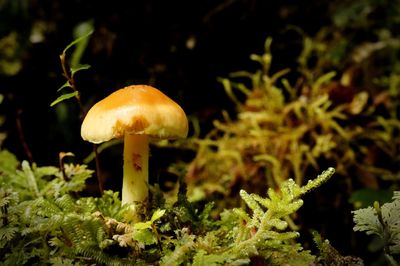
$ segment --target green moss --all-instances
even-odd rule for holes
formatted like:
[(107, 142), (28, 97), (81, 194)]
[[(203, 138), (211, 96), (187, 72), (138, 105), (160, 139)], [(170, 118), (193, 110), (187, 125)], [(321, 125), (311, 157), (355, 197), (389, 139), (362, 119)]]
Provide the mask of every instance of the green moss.
[[(330, 162), (341, 176), (350, 177), (355, 172), (360, 176), (358, 180), (347, 180), (349, 188), (353, 182), (364, 182), (367, 187), (374, 187), (379, 180), (395, 180), (399, 170), (395, 166), (398, 159), (396, 153), (398, 140), (397, 133), (400, 129), (400, 123), (394, 114), (395, 105), (389, 105), (390, 100), (395, 104), (395, 96), (387, 98), (387, 112), (382, 113), (382, 107), (378, 104), (369, 104), (375, 93), (362, 87), (358, 88), (344, 81), (345, 72), (339, 81), (339, 74), (332, 71), (320, 74), (318, 69), (309, 69), (305, 63), (296, 70), (286, 69), (270, 74), (273, 57), (270, 51), (271, 39), (267, 39), (265, 53), (261, 55), (252, 55), (251, 59), (261, 64), (259, 70), (254, 72), (240, 71), (220, 80), (228, 96), (236, 104), (237, 116), (232, 118), (224, 111), (222, 119), (213, 121), (214, 127), (203, 139), (193, 138), (188, 146), (196, 148), (196, 156), (190, 164), (186, 178), (190, 197), (197, 200), (223, 196), (224, 202), (220, 208), (239, 205), (234, 195), (239, 188), (261, 194), (264, 187), (276, 187), (292, 176), (297, 184), (302, 185), (308, 181), (304, 178), (311, 173), (316, 173)], [(381, 156), (387, 160), (383, 163), (377, 156)], [(304, 60), (309, 60), (309, 55), (304, 55)], [(287, 77), (290, 72), (292, 78)]]
[[(296, 261), (297, 265), (308, 265), (316, 260), (316, 256), (296, 242), (299, 233), (292, 226), (290, 218), (303, 204), (301, 197), (309, 191), (319, 186), (330, 178), (335, 171), (331, 168), (304, 186), (300, 186), (290, 179), (281, 183), (279, 190), (268, 189), (266, 198), (240, 190), (240, 196), (245, 204), (243, 208), (227, 209), (215, 220), (210, 214), (214, 207), (211, 203), (201, 209), (197, 203), (188, 201), (184, 183), (179, 191), (177, 203), (169, 204), (162, 200), (152, 201), (144, 222), (134, 222), (130, 214), (130, 206), (121, 204), (118, 193), (106, 190), (100, 198), (78, 196), (83, 185), (93, 172), (84, 166), (69, 164), (60, 169), (56, 167), (39, 167), (25, 162), (19, 163), (11, 153), (1, 151), (1, 161), (10, 163), (0, 164), (0, 183), (9, 185), (0, 188), (0, 248), (3, 265), (62, 264), (86, 265), (91, 264), (120, 265), (146, 265), (150, 264), (171, 265), (246, 265), (255, 260), (260, 260), (269, 265), (279, 265)], [(14, 175), (19, 177), (12, 182), (7, 183)]]

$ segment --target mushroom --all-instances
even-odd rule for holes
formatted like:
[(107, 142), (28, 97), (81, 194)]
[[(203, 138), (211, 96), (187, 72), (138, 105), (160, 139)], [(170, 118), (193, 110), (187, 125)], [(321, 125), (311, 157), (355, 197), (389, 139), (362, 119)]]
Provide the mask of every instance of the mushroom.
[(188, 122), (185, 113), (181, 107), (175, 102), (156, 88), (146, 85), (131, 85), (116, 91), (94, 105), (88, 112), (82, 124), (81, 131), (82, 138), (87, 141), (98, 144), (116, 138), (124, 138), (122, 200), (122, 204), (132, 204), (133, 209), (135, 209), (135, 203), (138, 202), (144, 203), (148, 197), (148, 169), (149, 147), (149, 139), (165, 139), (186, 138), (188, 131)]

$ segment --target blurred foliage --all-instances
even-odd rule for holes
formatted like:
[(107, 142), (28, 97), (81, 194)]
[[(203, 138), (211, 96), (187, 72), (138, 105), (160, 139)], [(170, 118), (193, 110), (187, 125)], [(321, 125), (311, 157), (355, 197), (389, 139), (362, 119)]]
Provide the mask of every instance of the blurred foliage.
[(372, 206), (375, 201), (377, 201), (383, 203), (391, 201), (392, 193), (390, 190), (381, 189), (362, 188), (357, 190), (352, 193), (350, 199), (349, 197), (349, 202), (353, 205), (355, 209), (365, 208), (369, 206)]
[(22, 66), (20, 58), (18, 56), (18, 52), (19, 46), (17, 38), (17, 32), (11, 32), (10, 34), (0, 39), (0, 73), (5, 75), (9, 75), (11, 76), (17, 74), (21, 70)]
[(323, 27), (311, 38), (304, 39), (307, 49), (303, 50), (302, 56), (298, 59), (303, 66), (311, 62), (306, 58), (312, 56), (315, 61), (312, 64), (312, 71), (322, 71), (322, 73), (328, 69), (336, 68), (342, 73), (348, 70), (354, 71), (357, 70), (359, 85), (366, 86), (372, 86), (375, 78), (399, 73), (399, 64), (397, 59), (400, 43), (398, 39), (399, 36), (400, 16), (399, 0), (387, 1), (388, 0), (378, 1), (371, 0), (363, 1), (350, 1), (346, 0), (333, 3), (330, 10), (330, 17), (331, 23)]
[[(244, 188), (260, 193), (257, 189), (266, 186), (273, 187), (278, 185), (289, 176), (293, 176), (299, 185), (304, 184), (303, 178), (309, 173), (315, 173), (328, 162), (334, 163), (338, 173), (345, 177), (356, 176), (357, 180), (347, 179), (350, 187), (352, 182), (361, 183), (368, 188), (379, 188), (381, 180), (390, 181), (396, 185), (400, 173), (398, 168), (400, 143), (399, 135), (400, 123), (393, 108), (398, 104), (398, 92), (392, 96), (386, 91), (376, 97), (366, 88), (356, 88), (335, 80), (336, 73), (330, 72), (315, 78), (311, 75), (301, 75), (293, 85), (285, 78), (289, 71), (285, 69), (274, 74), (269, 73), (273, 56), (270, 52), (271, 39), (267, 39), (264, 54), (251, 56), (252, 60), (260, 63), (261, 69), (253, 73), (243, 71), (232, 73), (229, 79), (223, 78), (221, 81), (228, 95), (237, 106), (237, 118), (231, 119), (226, 112), (224, 121), (214, 120), (214, 129), (203, 139), (192, 139), (192, 143), (197, 151), (195, 159), (190, 163), (187, 178), (193, 199), (202, 200), (213, 194), (222, 194), (226, 205), (230, 203), (226, 199), (234, 195), (237, 188)], [(245, 95), (243, 104), (236, 95), (237, 91)], [(306, 73), (311, 70), (301, 68), (299, 73)]]
[[(4, 114), (0, 114), (0, 147), (1, 147), (3, 142), (6, 137), (6, 133), (2, 130), (5, 130), (3, 129), (3, 125), (5, 122), (6, 116)], [(2, 94), (0, 94), (0, 107), (2, 104), (4, 99), (4, 95)]]

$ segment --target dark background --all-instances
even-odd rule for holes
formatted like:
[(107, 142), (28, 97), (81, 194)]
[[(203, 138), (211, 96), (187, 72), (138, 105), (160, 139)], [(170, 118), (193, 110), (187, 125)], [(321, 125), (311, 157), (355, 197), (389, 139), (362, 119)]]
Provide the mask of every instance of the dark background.
[[(189, 116), (196, 115), (207, 129), (207, 123), (219, 115), (221, 110), (233, 108), (217, 78), (226, 76), (233, 71), (254, 69), (259, 66), (249, 60), (250, 53), (263, 53), (265, 39), (269, 36), (276, 38), (274, 68), (279, 69), (292, 65), (301, 48), (299, 36), (285, 32), (289, 25), (295, 25), (314, 35), (322, 24), (329, 23), (329, 1), (259, 1), (255, 0), (205, 1), (50, 1), (3, 1), (0, 11), (0, 37), (16, 31), (18, 43), (14, 59), (21, 64), (21, 70), (14, 75), (0, 75), (0, 91), (6, 97), (1, 107), (6, 116), (5, 128), (8, 136), (3, 145), (23, 159), (28, 158), (21, 142), (22, 133), (35, 161), (40, 165), (58, 162), (58, 151), (71, 151), (78, 156), (85, 156), (91, 147), (80, 139), (79, 107), (72, 99), (51, 108), (49, 104), (61, 94), (56, 91), (64, 82), (59, 57), (62, 51), (74, 38), (72, 34), (75, 26), (84, 21), (93, 21), (95, 31), (80, 63), (91, 65), (91, 69), (76, 74), (77, 88), (81, 93), (82, 103), (86, 109), (113, 91), (128, 84), (150, 84), (160, 89), (181, 105)], [(40, 25), (43, 41), (33, 43), (30, 40), (33, 28)], [(187, 47), (188, 40), (193, 40), (193, 48)], [(17, 129), (17, 119), (21, 126)]]

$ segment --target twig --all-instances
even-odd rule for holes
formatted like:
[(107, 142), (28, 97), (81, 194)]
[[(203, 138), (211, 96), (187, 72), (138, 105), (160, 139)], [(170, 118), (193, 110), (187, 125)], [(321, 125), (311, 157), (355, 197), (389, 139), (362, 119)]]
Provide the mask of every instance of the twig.
[[(82, 104), (79, 91), (77, 90), (74, 77), (71, 72), (66, 59), (66, 55), (64, 51), (60, 56), (61, 66), (62, 66), (63, 76), (66, 78), (69, 85), (71, 87), (73, 91), (78, 92), (76, 96), (75, 97), (78, 103), (80, 110), (80, 122), (82, 123), (86, 115), (86, 113), (84, 110), (83, 104)], [(99, 162), (97, 150), (97, 146), (94, 144), (93, 146), (93, 150), (95, 155), (96, 173), (96, 174), (98, 181), (99, 190), (102, 195), (103, 192), (103, 182), (102, 175), (101, 175)]]
[(77, 101), (81, 111), (80, 118), (81, 122), (82, 122), (85, 116), (85, 112), (80, 98), (80, 94), (76, 87), (75, 80), (69, 69), (68, 63), (66, 59), (66, 55), (67, 54), (63, 53), (60, 55), (60, 59), (63, 72), (63, 76), (67, 79), (69, 85), (72, 89), (73, 91), (78, 92), (76, 96), (75, 97)]
[(16, 119), (16, 125), (19, 137), (19, 138), (24, 149), (24, 150), (29, 162), (32, 163), (33, 163), (33, 157), (30, 149), (26, 141), (23, 131), (21, 120), (22, 109), (18, 109)]
[(104, 183), (100, 170), (100, 166), (98, 153), (97, 149), (97, 145), (95, 144), (93, 144), (93, 150), (95, 155), (96, 173), (98, 181), (99, 189), (101, 194), (103, 194), (103, 181)]
[(68, 155), (70, 155), (70, 154), (62, 152), (60, 152), (59, 155), (59, 166), (62, 173), (62, 174), (64, 181), (68, 182), (70, 179), (66, 174), (64, 164), (64, 157)]

